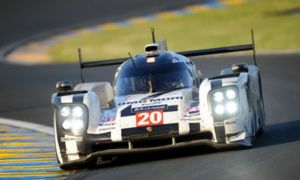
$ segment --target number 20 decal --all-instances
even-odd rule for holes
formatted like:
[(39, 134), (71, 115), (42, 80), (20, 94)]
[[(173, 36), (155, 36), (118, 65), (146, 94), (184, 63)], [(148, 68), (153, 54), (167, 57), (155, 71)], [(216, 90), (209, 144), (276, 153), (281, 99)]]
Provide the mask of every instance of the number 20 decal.
[(163, 110), (156, 110), (154, 111), (137, 112), (136, 115), (136, 125), (137, 127), (150, 126), (159, 125), (163, 124)]

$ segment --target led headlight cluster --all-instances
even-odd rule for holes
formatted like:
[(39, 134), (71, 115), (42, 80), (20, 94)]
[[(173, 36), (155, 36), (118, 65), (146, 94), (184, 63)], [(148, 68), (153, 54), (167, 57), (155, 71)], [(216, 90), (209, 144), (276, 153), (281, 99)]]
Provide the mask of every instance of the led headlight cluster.
[(218, 117), (222, 117), (224, 118), (235, 115), (238, 113), (239, 109), (239, 104), (238, 91), (236, 87), (234, 86), (229, 86), (222, 88), (211, 91), (210, 96), (211, 109), (214, 115)]
[(70, 131), (75, 135), (80, 135), (82, 134), (85, 127), (87, 116), (87, 111), (85, 107), (86, 106), (81, 105), (77, 104), (79, 105), (66, 105), (59, 108), (59, 114), (61, 121), (61, 125), (64, 130)]

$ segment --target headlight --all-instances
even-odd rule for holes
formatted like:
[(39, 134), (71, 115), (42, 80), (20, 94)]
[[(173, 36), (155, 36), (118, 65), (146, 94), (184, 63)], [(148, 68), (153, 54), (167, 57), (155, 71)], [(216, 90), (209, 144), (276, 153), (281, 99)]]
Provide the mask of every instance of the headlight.
[(226, 97), (229, 99), (234, 99), (236, 97), (236, 93), (235, 90), (231, 89), (228, 89), (226, 92)]
[(229, 118), (235, 115), (239, 112), (239, 101), (238, 90), (236, 86), (227, 86), (219, 89), (213, 90), (209, 93), (211, 110), (213, 114), (216, 118), (219, 118), (224, 119)]
[(60, 125), (65, 131), (69, 131), (70, 132), (74, 135), (81, 135), (83, 132), (87, 123), (87, 118), (88, 114), (87, 110), (85, 106), (80, 104), (71, 104), (69, 105), (65, 105), (59, 108), (59, 112)]
[(71, 130), (74, 135), (78, 135), (82, 134), (82, 133), (84, 126), (84, 122), (80, 119), (75, 119), (72, 121)]
[(83, 107), (77, 106), (73, 108), (72, 111), (72, 116), (77, 117), (81, 117), (84, 113), (84, 109), (82, 108)]
[(222, 102), (224, 98), (224, 96), (222, 92), (218, 91), (219, 92), (215, 92), (213, 95), (213, 97), (214, 101), (218, 102)]
[(71, 113), (71, 108), (67, 106), (66, 106), (62, 108), (61, 107), (60, 114), (60, 115), (64, 117), (68, 117)]
[(238, 108), (237, 103), (233, 102), (228, 102), (226, 105), (226, 110), (229, 114), (233, 114), (237, 112)]
[(65, 130), (69, 130), (70, 129), (72, 124), (71, 122), (72, 121), (68, 119), (64, 121), (63, 120), (62, 126)]

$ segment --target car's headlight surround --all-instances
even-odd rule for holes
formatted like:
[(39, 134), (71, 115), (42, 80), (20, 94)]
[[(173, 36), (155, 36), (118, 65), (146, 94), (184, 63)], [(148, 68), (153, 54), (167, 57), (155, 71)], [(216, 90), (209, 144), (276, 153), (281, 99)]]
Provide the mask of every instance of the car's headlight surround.
[(239, 112), (239, 103), (240, 105), (238, 89), (235, 85), (230, 85), (232, 86), (227, 86), (220, 88), (211, 90), (209, 93), (209, 102), (211, 111), (214, 117), (215, 117), (219, 119), (224, 119), (229, 118), (238, 114)]
[(86, 128), (87, 123), (88, 113), (86, 106), (82, 104), (65, 104), (63, 105), (62, 105), (58, 108), (59, 124), (62, 129), (67, 133), (69, 133), (73, 135), (82, 135), (84, 131)]

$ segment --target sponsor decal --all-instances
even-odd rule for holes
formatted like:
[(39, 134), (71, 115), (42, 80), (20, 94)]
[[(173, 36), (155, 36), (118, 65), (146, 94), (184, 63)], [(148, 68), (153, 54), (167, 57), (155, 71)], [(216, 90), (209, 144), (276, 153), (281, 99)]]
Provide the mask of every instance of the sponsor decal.
[(82, 137), (70, 136), (66, 137), (61, 137), (61, 141), (63, 142), (70, 141), (81, 141), (84, 139)]
[(121, 117), (132, 116), (136, 115), (137, 112), (151, 111), (158, 110), (163, 110), (163, 112), (169, 112), (178, 111), (178, 106), (176, 105), (165, 105), (151, 106), (141, 107), (143, 106), (139, 107), (132, 107), (132, 105), (129, 106), (125, 108), (121, 111)]
[(116, 109), (111, 109), (109, 110), (105, 110), (101, 112), (101, 116), (99, 124), (100, 126), (104, 125), (108, 126), (116, 124), (115, 123)]
[(222, 121), (220, 122), (214, 122), (214, 126), (217, 127), (224, 126), (224, 122)]
[(159, 105), (157, 106), (153, 106), (139, 107), (132, 108), (132, 112), (139, 112), (143, 111), (156, 110), (160, 110), (160, 109), (164, 110), (168, 109), (168, 106), (166, 105)]
[(184, 113), (182, 121), (199, 121), (201, 120), (199, 108), (197, 103), (196, 105), (198, 106), (192, 106), (188, 108), (185, 111), (185, 115)]
[(108, 109), (110, 110), (105, 110), (101, 112), (101, 116), (98, 128), (98, 132), (109, 131), (113, 130), (117, 127), (115, 127), (116, 123), (115, 121), (116, 115), (116, 109)]
[(225, 121), (225, 124), (228, 125), (236, 124), (238, 122), (236, 121)]
[(184, 114), (182, 121), (197, 121), (197, 122), (201, 121), (200, 113), (198, 112), (199, 113), (188, 114)]
[(113, 125), (103, 125), (98, 128), (99, 133), (100, 132), (105, 131), (110, 131), (116, 129), (115, 124)]
[(164, 101), (171, 101), (183, 99), (183, 97), (181, 96), (174, 96), (172, 97), (157, 98), (153, 97), (148, 97), (138, 101), (120, 101), (118, 104), (119, 106), (124, 105), (131, 105), (145, 103), (153, 103), (157, 102), (158, 103)]

